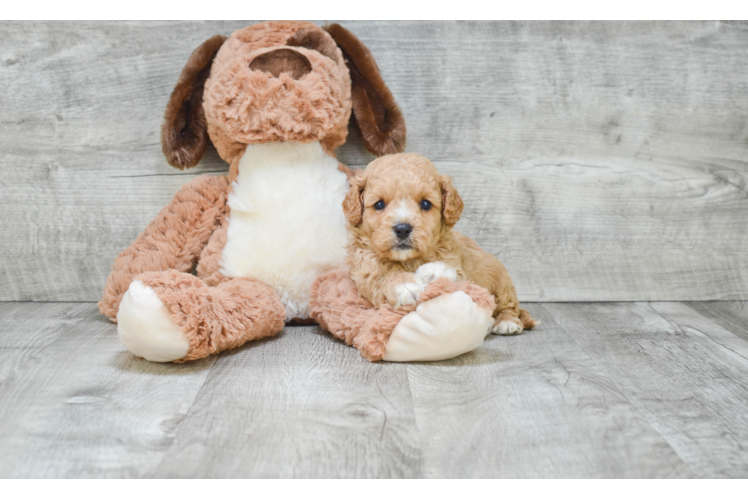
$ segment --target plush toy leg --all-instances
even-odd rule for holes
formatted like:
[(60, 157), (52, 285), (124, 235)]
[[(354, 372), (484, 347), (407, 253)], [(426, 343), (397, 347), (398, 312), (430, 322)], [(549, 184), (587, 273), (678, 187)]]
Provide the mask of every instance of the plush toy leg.
[(256, 280), (245, 278), (236, 278), (225, 281), (214, 287), (209, 287), (193, 275), (171, 270), (139, 274), (125, 293), (117, 315), (119, 337), (126, 348), (135, 354), (151, 361), (164, 362), (182, 362), (201, 358), (228, 349), (237, 347), (250, 340), (255, 340), (278, 333), (284, 327), (285, 311), (276, 293), (270, 287)]
[(124, 346), (131, 352), (150, 361), (161, 362), (168, 362), (183, 358), (187, 355), (190, 349), (189, 339), (172, 318), (164, 305), (152, 288), (147, 286), (141, 280), (134, 280), (122, 298), (117, 316), (117, 328), (119, 337)]
[(481, 308), (464, 290), (438, 296), (418, 305), (417, 309), (403, 317), (393, 330), (387, 344), (384, 360), (401, 362), (414, 361), (431, 361), (449, 359), (473, 350), (480, 346), (493, 323), (491, 308)]
[(337, 270), (324, 274), (313, 284), (311, 292), (311, 307), (312, 315), (322, 327), (361, 351), (362, 355), (371, 361), (420, 361), (448, 359), (477, 348), (482, 342), (493, 323), (492, 313), (495, 303), (489, 291), (467, 282), (455, 283), (445, 278), (437, 279), (427, 286), (418, 305), (395, 308), (385, 304), (374, 310), (369, 302), (359, 297), (357, 290), (345, 271)]

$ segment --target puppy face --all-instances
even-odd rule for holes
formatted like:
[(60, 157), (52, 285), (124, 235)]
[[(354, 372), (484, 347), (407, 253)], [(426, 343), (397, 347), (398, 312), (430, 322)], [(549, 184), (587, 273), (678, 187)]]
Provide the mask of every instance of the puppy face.
[(441, 176), (429, 160), (417, 154), (408, 153), (385, 156), (372, 162), (361, 175), (353, 180), (351, 188), (344, 202), (344, 212), (349, 223), (366, 244), (384, 259), (398, 261), (405, 261), (427, 257), (438, 243), (442, 233), (456, 223), (460, 216), (463, 204), (448, 176)]
[(351, 109), (350, 77), (342, 53), (330, 35), (312, 23), (298, 22), (269, 22), (255, 25), (239, 30), (231, 35), (219, 50), (213, 62), (210, 77), (205, 84), (204, 107), (208, 120), (212, 124), (211, 135), (224, 136), (228, 140), (244, 144), (281, 140), (305, 142), (327, 139), (329, 149), (333, 149), (345, 141)]

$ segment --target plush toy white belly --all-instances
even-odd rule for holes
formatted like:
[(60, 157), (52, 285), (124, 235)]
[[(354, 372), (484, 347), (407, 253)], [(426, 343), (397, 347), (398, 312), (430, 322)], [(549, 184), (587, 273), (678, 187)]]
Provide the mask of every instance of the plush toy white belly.
[(239, 173), (228, 199), (230, 209), (227, 243), (222, 252), (221, 271), (227, 277), (255, 277), (273, 287), (279, 295), (287, 311), (287, 319), (309, 317), (309, 288), (320, 273), (343, 265), (347, 238), (342, 203), (348, 189), (347, 176), (338, 170), (338, 161), (325, 153), (319, 143), (275, 142), (248, 146), (239, 164)]

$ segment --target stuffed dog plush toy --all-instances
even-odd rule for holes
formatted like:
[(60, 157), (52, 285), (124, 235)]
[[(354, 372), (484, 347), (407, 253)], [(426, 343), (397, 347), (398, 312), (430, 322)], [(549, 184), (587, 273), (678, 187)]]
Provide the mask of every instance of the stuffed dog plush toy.
[(184, 186), (135, 241), (117, 257), (98, 308), (118, 325), (118, 336), (129, 351), (148, 360), (162, 362), (193, 360), (278, 333), (286, 323), (316, 321), (361, 350), (367, 359), (406, 361), (413, 359), (445, 359), (479, 346), (490, 323), (491, 299), (485, 290), (453, 286), (433, 286), (420, 295), (419, 309), (377, 310), (362, 302), (344, 271), (346, 232), (342, 204), (355, 173), (334, 159), (334, 150), (345, 142), (350, 121), (367, 149), (377, 156), (402, 151), (406, 137), (404, 120), (368, 49), (349, 30), (334, 24), (323, 29), (307, 22), (266, 22), (235, 31), (230, 37), (215, 36), (198, 47), (190, 57), (167, 104), (161, 138), (163, 151), (170, 165), (183, 170), (198, 164), (210, 142), (229, 165), (228, 175), (198, 177)]
[(386, 303), (396, 307), (416, 303), (428, 284), (441, 277), (451, 281), (468, 280), (488, 290), (495, 300), (493, 334), (518, 334), (537, 325), (527, 311), (520, 308), (515, 289), (506, 269), (496, 257), (483, 251), (474, 240), (452, 230), (463, 210), (463, 202), (448, 176), (441, 176), (430, 161), (418, 154), (409, 153), (384, 156), (374, 161), (353, 182), (344, 203), (344, 209), (350, 232), (347, 263), (350, 275), (360, 294), (376, 307)]

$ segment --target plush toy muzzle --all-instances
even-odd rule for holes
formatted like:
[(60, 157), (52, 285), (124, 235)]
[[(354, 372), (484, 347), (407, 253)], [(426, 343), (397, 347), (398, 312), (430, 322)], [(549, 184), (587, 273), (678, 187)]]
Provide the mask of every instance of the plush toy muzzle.
[(250, 69), (254, 71), (261, 71), (269, 73), (277, 79), (283, 73), (289, 74), (294, 80), (298, 80), (312, 71), (312, 65), (308, 58), (297, 51), (285, 48), (270, 51), (255, 57), (249, 65)]
[(404, 119), (389, 90), (384, 83), (371, 53), (355, 36), (337, 24), (322, 28), (303, 22), (269, 22), (247, 27), (234, 33), (228, 38), (217, 36), (208, 40), (192, 54), (169, 101), (162, 130), (162, 142), (165, 155), (173, 166), (182, 169), (196, 166), (211, 141), (215, 146), (220, 156), (233, 166), (248, 145), (282, 140), (300, 142), (320, 141), (327, 152), (331, 153), (346, 140), (350, 118), (367, 149), (378, 156), (403, 150), (406, 135)]

